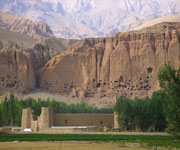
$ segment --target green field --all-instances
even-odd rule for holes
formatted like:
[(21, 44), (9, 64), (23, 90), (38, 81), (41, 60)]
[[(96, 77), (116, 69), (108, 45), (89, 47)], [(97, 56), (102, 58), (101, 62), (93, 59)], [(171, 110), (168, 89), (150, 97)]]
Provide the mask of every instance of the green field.
[(178, 137), (170, 136), (150, 135), (123, 135), (105, 134), (0, 134), (0, 142), (22, 141), (91, 141), (102, 142), (100, 141), (107, 142), (118, 142), (135, 143), (146, 144), (146, 145), (154, 147), (156, 145), (159, 147), (173, 148), (177, 148), (180, 149), (180, 140)]

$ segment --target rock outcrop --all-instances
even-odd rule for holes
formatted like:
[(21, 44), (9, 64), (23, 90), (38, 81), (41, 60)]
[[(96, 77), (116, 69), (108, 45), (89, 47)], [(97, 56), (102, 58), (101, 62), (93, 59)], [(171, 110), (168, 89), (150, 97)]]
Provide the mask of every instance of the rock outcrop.
[(142, 30), (124, 33), (120, 33), (111, 38), (96, 38), (84, 39), (80, 41), (73, 40), (51, 39), (42, 40), (33, 43), (33, 46), (29, 47), (24, 47), (13, 42), (9, 47), (3, 38), (0, 43), (0, 92), (9, 91), (14, 91), (21, 92), (28, 91), (32, 89), (40, 89), (44, 92), (57, 93), (74, 97), (82, 98), (97, 97), (130, 97), (151, 95), (152, 92), (159, 89), (157, 78), (157, 74), (160, 67), (169, 61), (177, 68), (180, 63), (180, 23), (163, 23)]
[(25, 19), (10, 13), (7, 13), (0, 11), (0, 27), (7, 30), (17, 32), (28, 35), (28, 36), (39, 39), (41, 38), (45, 38), (52, 37), (54, 36), (51, 30), (46, 23), (40, 22), (42, 23), (36, 23), (28, 19)]
[(39, 84), (40, 76), (39, 71), (51, 58), (65, 50), (66, 50), (69, 45), (73, 44), (77, 40), (52, 39), (54, 38), (48, 39), (42, 39), (38, 41), (35, 40), (23, 34), (11, 32), (0, 28), (0, 34), (4, 37), (0, 37), (0, 94), (2, 94), (7, 91), (12, 91), (20, 93), (39, 88)]
[(145, 30), (117, 34), (115, 37), (109, 38), (87, 39), (75, 44), (65, 52), (54, 57), (49, 61), (41, 71), (40, 87), (48, 91), (58, 92), (69, 95), (83, 97), (91, 97), (97, 95), (101, 97), (110, 96), (126, 97), (143, 96), (149, 95), (155, 90), (159, 89), (157, 78), (157, 72), (161, 66), (169, 61), (177, 68), (180, 61), (180, 40), (179, 42), (180, 34), (180, 23), (162, 23), (149, 28), (143, 29)]
[(0, 54), (0, 66), (1, 70), (0, 75), (0, 87), (1, 91), (5, 91), (9, 90), (10, 91), (15, 90), (18, 92), (22, 92), (31, 89), (35, 88), (36, 81), (35, 76), (34, 68), (33, 68), (31, 59), (29, 54), (22, 51), (20, 51), (16, 48), (14, 48), (9, 51), (1, 51)]

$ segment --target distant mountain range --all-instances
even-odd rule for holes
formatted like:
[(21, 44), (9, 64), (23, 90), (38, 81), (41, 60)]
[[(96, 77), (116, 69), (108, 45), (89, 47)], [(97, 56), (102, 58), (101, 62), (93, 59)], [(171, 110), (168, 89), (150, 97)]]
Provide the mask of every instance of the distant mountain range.
[(0, 5), (0, 10), (13, 13), (22, 17), (33, 20), (33, 21), (44, 22), (48, 24), (53, 32), (55, 36), (68, 39), (71, 38), (97, 37), (102, 36), (109, 36), (118, 32), (131, 30), (146, 22), (151, 20), (157, 18), (170, 15), (174, 15), (180, 13), (180, 0), (1, 0)]
[(158, 24), (164, 22), (180, 22), (180, 14), (175, 14), (177, 15), (171, 15), (158, 18), (153, 19), (149, 21), (147, 21), (144, 23), (140, 25), (133, 29), (134, 30), (138, 30), (148, 27)]
[(10, 13), (7, 13), (0, 11), (0, 27), (6, 30), (12, 31), (14, 32), (18, 32), (29, 36), (35, 38), (39, 39), (45, 37), (43, 38), (54, 37), (52, 30), (50, 29), (46, 23), (40, 22), (42, 23), (37, 23), (32, 21), (28, 19), (25, 19), (23, 18)]

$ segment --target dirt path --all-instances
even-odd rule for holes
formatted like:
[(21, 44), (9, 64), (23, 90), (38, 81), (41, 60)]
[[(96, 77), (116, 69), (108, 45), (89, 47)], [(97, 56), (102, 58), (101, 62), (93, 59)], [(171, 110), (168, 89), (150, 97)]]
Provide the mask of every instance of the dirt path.
[[(143, 150), (147, 149), (149, 150), (153, 150), (153, 148), (145, 147), (144, 147), (137, 143), (117, 143), (119, 142), (113, 143), (94, 142), (83, 142), (72, 141), (68, 142), (3, 142), (1, 143), (0, 141), (0, 150)], [(163, 150), (162, 148), (161, 150)]]
[[(153, 135), (151, 136), (155, 135), (166, 136), (170, 136), (170, 134), (163, 132), (66, 132), (68, 133), (64, 132), (59, 131), (61, 132), (43, 132), (37, 131), (39, 132), (31, 132), (34, 133), (49, 134), (106, 134), (121, 135), (151, 135), (149, 136)], [(18, 132), (13, 132), (16, 133), (20, 133)]]

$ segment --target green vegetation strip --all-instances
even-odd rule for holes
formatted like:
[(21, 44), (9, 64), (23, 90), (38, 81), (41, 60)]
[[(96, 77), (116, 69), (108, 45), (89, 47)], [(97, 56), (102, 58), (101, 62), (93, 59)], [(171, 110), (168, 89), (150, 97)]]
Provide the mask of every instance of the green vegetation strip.
[(121, 141), (130, 142), (136, 142), (144, 144), (149, 144), (147, 145), (152, 146), (156, 145), (162, 147), (173, 147), (180, 148), (180, 139), (176, 138), (178, 137), (171, 136), (147, 135), (124, 135), (100, 134), (96, 135), (98, 134), (0, 134), (0, 140), (1, 142), (20, 141), (113, 141), (117, 142)]

